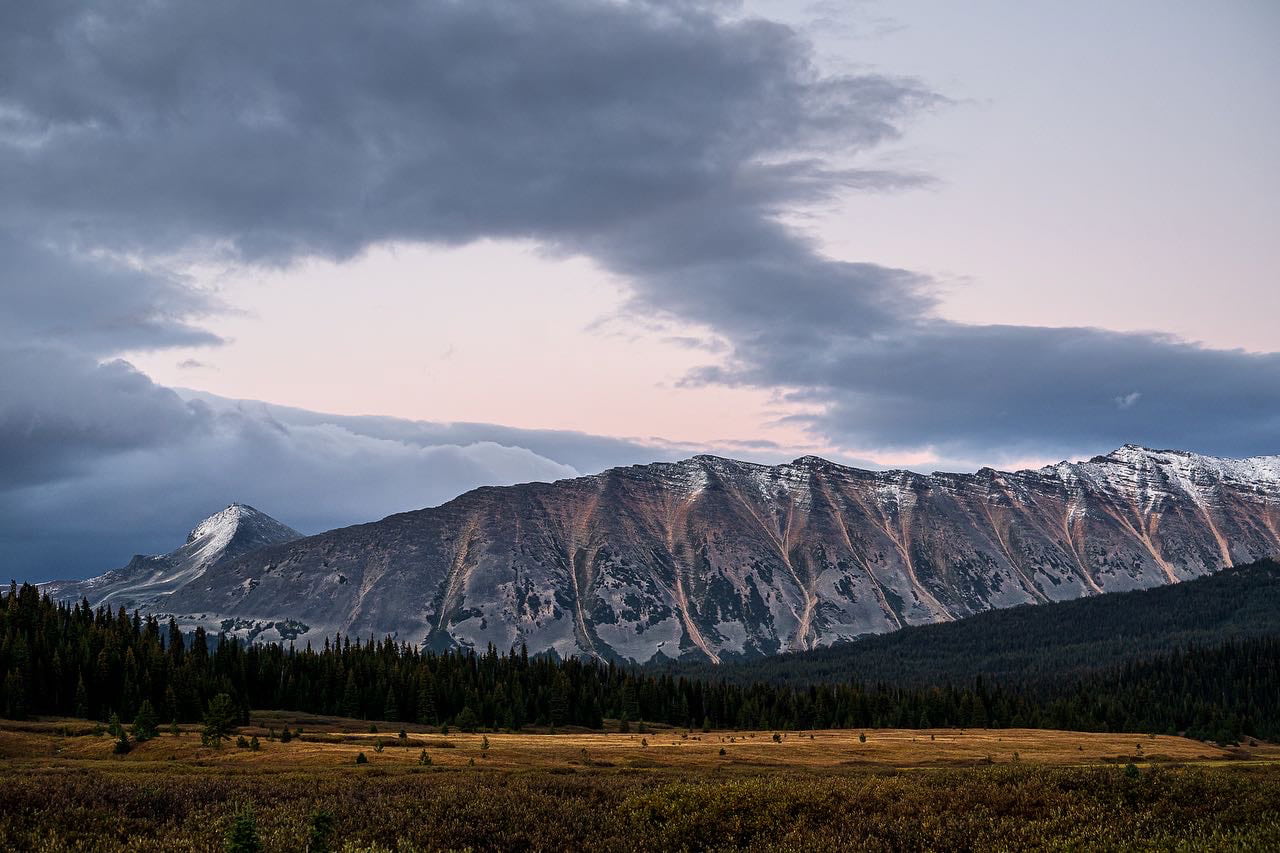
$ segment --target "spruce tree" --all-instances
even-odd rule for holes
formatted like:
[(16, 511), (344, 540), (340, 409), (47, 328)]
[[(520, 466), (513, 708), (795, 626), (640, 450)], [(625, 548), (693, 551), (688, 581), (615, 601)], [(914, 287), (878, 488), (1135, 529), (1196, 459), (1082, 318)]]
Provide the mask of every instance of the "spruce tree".
[(150, 700), (143, 700), (133, 724), (132, 731), (135, 740), (142, 742), (156, 737), (158, 733), (158, 720)]
[(77, 684), (74, 701), (74, 716), (81, 718), (89, 718), (91, 715), (88, 693), (83, 676), (79, 676)]
[(355, 678), (355, 671), (348, 671), (342, 702), (342, 715), (352, 718), (360, 717), (361, 710), (359, 690)]
[(469, 733), (474, 733), (479, 725), (479, 720), (477, 716), (470, 706), (463, 708), (462, 712), (457, 716), (456, 723), (461, 731)]
[(220, 693), (212, 699), (204, 716), (204, 727), (202, 731), (202, 741), (205, 745), (214, 746), (220, 746), (222, 740), (229, 739), (235, 720), (235, 708), (231, 699), (226, 693)]

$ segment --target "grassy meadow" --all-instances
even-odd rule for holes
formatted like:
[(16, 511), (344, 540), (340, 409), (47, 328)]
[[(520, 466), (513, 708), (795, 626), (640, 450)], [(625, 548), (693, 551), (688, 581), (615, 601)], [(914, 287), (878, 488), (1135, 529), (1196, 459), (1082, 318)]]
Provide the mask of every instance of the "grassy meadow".
[[(260, 712), (220, 749), (202, 745), (197, 726), (163, 733), (120, 756), (98, 724), (78, 720), (0, 721), (0, 850), (222, 850), (238, 814), (265, 851), (416, 850), (932, 849), (1280, 849), (1280, 748), (1263, 743), (1225, 749), (1184, 738), (1006, 729), (777, 732), (703, 732), (656, 727), (644, 733), (442, 733), (425, 727), (381, 724), (297, 714)], [(257, 736), (260, 749), (238, 748), (236, 738)], [(302, 737), (270, 739), (287, 727)]]

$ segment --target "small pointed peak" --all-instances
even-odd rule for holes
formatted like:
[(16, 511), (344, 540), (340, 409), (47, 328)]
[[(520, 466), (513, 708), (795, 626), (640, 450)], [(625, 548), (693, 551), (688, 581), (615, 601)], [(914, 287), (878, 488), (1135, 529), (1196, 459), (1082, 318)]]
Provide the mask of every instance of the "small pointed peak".
[(704, 454), (696, 454), (685, 461), (690, 462), (704, 464), (719, 464), (734, 461), (712, 454)]
[(1149, 449), (1134, 443), (1126, 443), (1118, 448), (1104, 455), (1096, 456), (1089, 461), (1093, 462), (1128, 461), (1147, 455), (1151, 452)]
[(216, 534), (231, 535), (243, 525), (263, 526), (261, 525), (277, 526), (288, 531), (286, 527), (260, 511), (249, 505), (233, 501), (220, 511), (203, 519), (191, 530), (186, 540), (188, 544), (202, 537)]
[(1192, 457), (1197, 455), (1189, 451), (1173, 449), (1160, 449), (1132, 443), (1127, 443), (1103, 457), (1095, 457), (1094, 461), (1116, 460), (1127, 461), (1140, 458), (1178, 456), (1179, 457)]
[(799, 457), (792, 461), (791, 465), (797, 467), (813, 468), (822, 467), (829, 467), (835, 464), (824, 458), (816, 455), (809, 454)]

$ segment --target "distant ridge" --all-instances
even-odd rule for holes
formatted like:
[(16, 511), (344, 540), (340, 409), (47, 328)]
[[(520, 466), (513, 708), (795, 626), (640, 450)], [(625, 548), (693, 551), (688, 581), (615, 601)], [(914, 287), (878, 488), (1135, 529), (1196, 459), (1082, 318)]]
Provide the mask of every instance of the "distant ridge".
[[(949, 621), (989, 610), (1176, 583), (1280, 553), (1280, 456), (1233, 460), (1128, 445), (1084, 463), (1064, 462), (1037, 470), (960, 474), (857, 470), (811, 456), (773, 467), (711, 457), (620, 468), (570, 480), (475, 490), (439, 506), (297, 540), (285, 528), (278, 543), (220, 558), (186, 580), (166, 568), (159, 583), (113, 585), (112, 600), (247, 638), (278, 639), (281, 623), (301, 642), (336, 633), (383, 636), (435, 648), (527, 645), (530, 652), (644, 662), (655, 659), (726, 661), (826, 646), (907, 626)], [(99, 579), (75, 588), (87, 594), (105, 582)]]

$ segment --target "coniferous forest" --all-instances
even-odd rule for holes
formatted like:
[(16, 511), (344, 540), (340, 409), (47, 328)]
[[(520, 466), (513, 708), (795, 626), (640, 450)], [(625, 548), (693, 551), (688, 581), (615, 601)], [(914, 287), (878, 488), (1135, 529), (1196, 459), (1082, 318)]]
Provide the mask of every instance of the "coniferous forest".
[(761, 682), (747, 684), (687, 677), (601, 662), (530, 657), (524, 650), (433, 653), (390, 640), (336, 637), (317, 648), (209, 640), (201, 629), (185, 637), (175, 625), (118, 610), (55, 603), (28, 584), (0, 595), (0, 670), (4, 673), (1, 711), (9, 719), (41, 714), (133, 720), (144, 705), (163, 722), (200, 720), (213, 697), (226, 693), (242, 720), (254, 709), (281, 709), (375, 720), (506, 730), (572, 726), (594, 729), (650, 723), (721, 729), (791, 729), (871, 727), (1021, 727), (1181, 734), (1223, 742), (1280, 736), (1280, 637), (1260, 637), (1184, 647), (1054, 682), (984, 679), (927, 686), (848, 682), (792, 686)]

